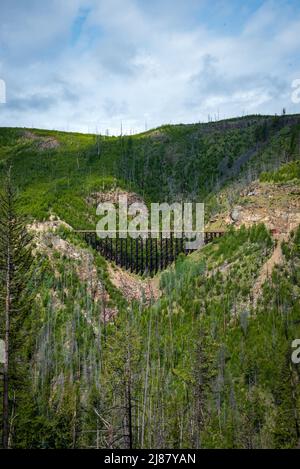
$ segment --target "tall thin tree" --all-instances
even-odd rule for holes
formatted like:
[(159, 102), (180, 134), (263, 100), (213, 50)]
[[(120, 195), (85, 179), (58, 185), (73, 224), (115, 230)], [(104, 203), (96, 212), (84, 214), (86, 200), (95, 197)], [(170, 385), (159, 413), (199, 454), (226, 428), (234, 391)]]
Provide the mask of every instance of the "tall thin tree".
[(17, 207), (17, 199), (16, 194), (13, 188), (11, 177), (11, 169), (9, 169), (4, 185), (4, 189), (0, 195), (0, 297), (1, 331), (4, 336), (4, 355), (3, 378), (3, 413), (2, 440), (3, 448), (8, 448), (10, 431), (9, 420), (10, 409), (9, 398), (9, 383), (10, 373), (12, 369), (11, 359), (14, 355), (14, 344), (17, 344), (17, 337), (28, 299), (26, 301), (26, 292), (28, 284), (30, 268), (32, 263), (30, 244), (31, 239), (26, 229), (24, 219), (18, 214)]

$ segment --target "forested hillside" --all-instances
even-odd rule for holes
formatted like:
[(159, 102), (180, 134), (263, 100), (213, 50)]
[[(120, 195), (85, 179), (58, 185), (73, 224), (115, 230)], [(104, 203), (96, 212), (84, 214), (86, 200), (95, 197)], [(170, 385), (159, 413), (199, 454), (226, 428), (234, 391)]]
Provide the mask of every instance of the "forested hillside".
[(5, 174), (5, 168), (12, 163), (15, 183), (21, 194), (20, 203), (23, 211), (35, 219), (47, 219), (52, 212), (75, 228), (95, 227), (95, 209), (85, 202), (87, 197), (95, 192), (117, 187), (125, 188), (137, 192), (148, 202), (193, 200), (204, 201), (209, 195), (218, 193), (221, 186), (231, 180), (236, 180), (243, 173), (244, 180), (248, 182), (258, 177), (261, 172), (276, 169), (284, 162), (293, 161), (299, 151), (299, 116), (253, 116), (206, 124), (166, 126), (141, 134), (130, 136), (109, 137), (98, 135), (88, 135), (50, 131), (0, 128), (0, 165), (1, 175)]
[[(23, 216), (31, 237), (32, 266), (28, 286), (28, 301), (12, 337), (9, 390), (9, 447), (23, 448), (296, 448), (300, 443), (300, 367), (291, 361), (293, 339), (300, 338), (300, 248), (299, 208), (300, 115), (284, 116), (253, 116), (205, 124), (165, 126), (139, 135), (112, 137), (37, 130), (0, 128), (0, 169), (2, 182), (11, 166), (12, 182), (17, 194), (16, 211)], [(181, 254), (173, 264), (153, 277), (124, 272), (93, 249), (74, 230), (95, 229), (97, 200), (109, 193), (110, 197), (122, 191), (147, 202), (186, 201), (205, 202), (207, 226), (221, 228), (227, 232), (203, 248), (186, 256)], [(3, 304), (1, 303), (1, 337), (4, 332)]]

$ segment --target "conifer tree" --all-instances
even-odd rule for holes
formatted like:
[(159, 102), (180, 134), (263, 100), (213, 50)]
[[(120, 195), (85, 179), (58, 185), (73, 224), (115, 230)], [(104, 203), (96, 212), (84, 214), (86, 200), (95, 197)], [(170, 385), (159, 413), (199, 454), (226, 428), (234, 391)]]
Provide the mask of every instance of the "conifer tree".
[(8, 448), (10, 432), (9, 424), (10, 406), (9, 398), (10, 392), (10, 380), (12, 373), (15, 373), (15, 369), (12, 365), (16, 358), (16, 352), (19, 340), (18, 333), (21, 329), (22, 320), (27, 309), (29, 300), (26, 295), (32, 261), (31, 255), (30, 244), (31, 239), (26, 229), (24, 219), (18, 214), (17, 207), (17, 197), (12, 185), (11, 176), (11, 169), (9, 169), (4, 185), (4, 189), (0, 197), (0, 302), (1, 332), (4, 338), (3, 396), (3, 409), (2, 440), (3, 448)]

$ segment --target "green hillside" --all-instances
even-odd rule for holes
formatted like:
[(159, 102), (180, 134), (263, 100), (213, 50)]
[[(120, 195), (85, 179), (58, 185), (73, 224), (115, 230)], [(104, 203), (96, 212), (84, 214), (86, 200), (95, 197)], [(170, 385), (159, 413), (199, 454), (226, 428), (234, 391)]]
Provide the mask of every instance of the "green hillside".
[[(251, 116), (206, 124), (164, 126), (139, 135), (111, 137), (29, 129), (0, 128), (0, 175), (3, 182), (8, 166), (12, 166), (13, 181), (18, 193), (18, 209), (31, 225), (35, 221), (33, 248), (34, 266), (30, 289), (32, 301), (26, 312), (17, 340), (18, 346), (12, 354), (12, 379), (10, 384), (11, 424), (11, 447), (20, 448), (296, 448), (300, 443), (300, 367), (291, 361), (292, 341), (300, 337), (300, 229), (296, 226), (275, 238), (265, 224), (248, 222), (248, 226), (228, 226), (226, 235), (188, 256), (180, 255), (174, 265), (150, 279), (123, 272), (87, 245), (72, 229), (95, 229), (95, 206), (88, 201), (94, 194), (121, 189), (139, 194), (147, 203), (182, 200), (206, 202), (206, 219), (221, 216), (238, 203), (254, 211), (262, 206), (257, 194), (254, 205), (247, 187), (255, 182), (284, 197), (283, 188), (294, 194), (296, 211), (300, 183), (299, 170), (300, 116)], [(273, 212), (280, 211), (286, 200), (276, 200)]]
[[(137, 192), (148, 202), (192, 200), (205, 201), (208, 195), (216, 192), (225, 183), (243, 173), (254, 180), (262, 171), (271, 170), (281, 164), (283, 160), (292, 161), (298, 149), (297, 144), (299, 137), (299, 116), (252, 116), (244, 118), (205, 124), (166, 126), (146, 133), (133, 136), (109, 137), (50, 131), (0, 128), (0, 174), (3, 175), (7, 166), (12, 164), (15, 183), (21, 193), (21, 206), (23, 211), (35, 219), (41, 220), (49, 218), (49, 214), (54, 213), (75, 228), (95, 228), (94, 210), (85, 203), (86, 196), (95, 191), (103, 191), (115, 186), (126, 188)], [(246, 170), (251, 167), (251, 175)]]

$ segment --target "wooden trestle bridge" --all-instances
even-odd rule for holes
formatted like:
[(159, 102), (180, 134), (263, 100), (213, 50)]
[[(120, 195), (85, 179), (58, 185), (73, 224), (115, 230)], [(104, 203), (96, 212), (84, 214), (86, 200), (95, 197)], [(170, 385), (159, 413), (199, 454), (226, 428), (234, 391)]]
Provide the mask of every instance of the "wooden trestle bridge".
[[(160, 270), (164, 270), (169, 265), (182, 253), (186, 255), (193, 251), (186, 248), (186, 240), (184, 236), (180, 238), (171, 233), (169, 238), (164, 238), (161, 231), (157, 238), (139, 236), (138, 238), (128, 237), (124, 238), (117, 236), (113, 238), (107, 237), (103, 238), (99, 238), (96, 231), (77, 231), (92, 248), (96, 250), (108, 260), (112, 261), (119, 266), (137, 274), (144, 274), (153, 275)], [(221, 237), (225, 231), (207, 231), (202, 233), (204, 238), (204, 244), (207, 244), (217, 238)]]

